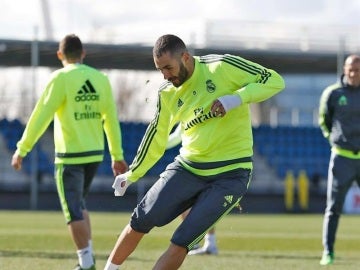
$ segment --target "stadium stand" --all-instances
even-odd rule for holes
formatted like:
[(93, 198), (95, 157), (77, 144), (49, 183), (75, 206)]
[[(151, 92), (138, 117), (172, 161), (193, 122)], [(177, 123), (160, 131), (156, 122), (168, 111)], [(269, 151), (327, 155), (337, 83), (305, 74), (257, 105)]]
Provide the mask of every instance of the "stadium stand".
[[(305, 170), (309, 177), (316, 175), (325, 178), (327, 174), (327, 169), (330, 153), (330, 149), (328, 143), (323, 137), (319, 128), (310, 126), (282, 126), (272, 127), (269, 125), (262, 125), (253, 128), (255, 150), (260, 156), (264, 158), (269, 166), (274, 169), (279, 179), (284, 179), (287, 171), (291, 170), (297, 175), (301, 170)], [(121, 125), (123, 140), (123, 146), (126, 160), (130, 162), (135, 156), (138, 147), (145, 132), (147, 127), (147, 123), (122, 122)], [(0, 122), (0, 130), (8, 150), (12, 153), (16, 148), (16, 143), (20, 138), (24, 128), (23, 124), (18, 120), (9, 121), (3, 118)], [(37, 144), (38, 166), (37, 172), (40, 174), (52, 175), (54, 170), (53, 163), (53, 152), (43, 150), (42, 144)], [(172, 162), (178, 152), (179, 146), (166, 151), (164, 155), (147, 174), (147, 176), (157, 176), (164, 170), (166, 165)], [(108, 176), (112, 175), (110, 164), (111, 160), (108, 148), (106, 145), (104, 160), (101, 164), (98, 170), (98, 175)], [(35, 152), (31, 152), (29, 158), (24, 159), (24, 171), (30, 175), (32, 166), (31, 159)]]
[[(142, 138), (145, 133), (147, 127), (147, 123), (123, 122), (121, 122), (122, 137), (124, 154), (125, 161), (131, 162), (134, 158), (136, 154), (138, 146), (139, 146)], [(157, 162), (155, 166), (148, 171), (147, 176), (157, 176), (165, 169), (166, 165), (173, 161), (174, 158), (179, 151), (179, 147), (174, 147), (174, 148), (167, 150), (162, 158)], [(103, 175), (112, 175), (111, 167), (109, 165), (111, 161), (109, 151), (106, 145), (104, 160), (99, 167), (98, 174)]]
[[(137, 149), (146, 130), (147, 124), (143, 123), (125, 122), (121, 124), (123, 140), (123, 147), (126, 161), (131, 161), (135, 156)], [(6, 119), (0, 119), (0, 133), (4, 139), (7, 150), (11, 153), (16, 150), (16, 143), (20, 138), (24, 129), (24, 125), (17, 119), (10, 121)], [(53, 149), (45, 151), (41, 143), (36, 143), (36, 153), (38, 156), (38, 166), (37, 170), (38, 174), (53, 175), (54, 170), (53, 161)], [(148, 176), (155, 176), (159, 174), (164, 170), (166, 165), (172, 161), (177, 153), (178, 153), (179, 147), (174, 147), (174, 148), (167, 150), (164, 155), (148, 173)], [(110, 154), (106, 144), (104, 160), (99, 167), (98, 172), (99, 175), (110, 176), (112, 175)], [(23, 160), (23, 169), (27, 174), (31, 174), (31, 170), (32, 166), (31, 161), (34, 155), (34, 151), (29, 153), (28, 157)], [(50, 142), (44, 144), (51, 144)], [(49, 129), (52, 129), (51, 125)]]
[(262, 125), (254, 129), (254, 142), (256, 149), (260, 155), (264, 156), (270, 166), (274, 168), (280, 179), (284, 179), (287, 171), (292, 170), (294, 174), (298, 174), (301, 170), (305, 170), (308, 176), (311, 177), (319, 176), (325, 178), (327, 175), (328, 164), (330, 156), (330, 148), (328, 143), (322, 135), (319, 127), (301, 126), (294, 127), (290, 126), (278, 126), (275, 128), (268, 125)]
[[(37, 155), (37, 163), (38, 165), (37, 172), (40, 176), (44, 174), (53, 174), (54, 168), (52, 160), (46, 152), (41, 148), (41, 144), (36, 144), (36, 151), (29, 152), (28, 158), (24, 159), (23, 164), (23, 170), (28, 174), (32, 174), (32, 167), (33, 167), (31, 163), (33, 158)], [(24, 129), (24, 125), (20, 121), (16, 119), (9, 121), (6, 119), (0, 119), (0, 133), (4, 138), (8, 151), (12, 153), (12, 152), (16, 150), (16, 143), (21, 137)]]

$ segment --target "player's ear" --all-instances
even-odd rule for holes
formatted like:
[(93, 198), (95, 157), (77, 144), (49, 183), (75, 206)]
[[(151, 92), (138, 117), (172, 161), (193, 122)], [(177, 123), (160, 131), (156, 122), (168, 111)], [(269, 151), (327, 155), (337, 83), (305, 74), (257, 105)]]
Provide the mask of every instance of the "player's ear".
[(182, 59), (184, 63), (187, 63), (189, 60), (191, 58), (189, 53), (188, 52), (184, 52), (182, 55)]
[(64, 59), (64, 57), (61, 51), (59, 49), (57, 52), (57, 58), (61, 61), (65, 60)]
[(85, 58), (86, 54), (86, 52), (84, 48), (81, 54), (81, 59)]

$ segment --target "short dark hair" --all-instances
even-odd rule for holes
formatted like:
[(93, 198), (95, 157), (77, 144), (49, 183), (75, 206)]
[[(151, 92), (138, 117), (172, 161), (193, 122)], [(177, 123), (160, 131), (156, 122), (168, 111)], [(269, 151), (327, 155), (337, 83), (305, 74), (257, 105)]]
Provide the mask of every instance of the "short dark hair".
[(178, 53), (180, 54), (186, 52), (187, 50), (185, 43), (178, 37), (174, 35), (168, 34), (167, 34), (158, 38), (154, 46), (153, 51), (153, 56), (155, 57), (159, 57), (163, 54), (169, 51), (172, 55)]
[(59, 50), (63, 53), (66, 58), (71, 59), (75, 59), (80, 58), (83, 51), (83, 48), (82, 43), (79, 37), (74, 34), (70, 34), (68, 35), (67, 35), (60, 41), (59, 46)]

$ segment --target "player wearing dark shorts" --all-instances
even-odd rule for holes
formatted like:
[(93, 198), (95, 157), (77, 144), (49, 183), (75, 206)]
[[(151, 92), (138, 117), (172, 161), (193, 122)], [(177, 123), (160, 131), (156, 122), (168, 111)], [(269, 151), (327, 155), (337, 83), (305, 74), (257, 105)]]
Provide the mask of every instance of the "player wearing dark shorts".
[(82, 63), (85, 56), (81, 40), (75, 35), (71, 34), (64, 37), (59, 44), (59, 49), (57, 53), (58, 59), (63, 63), (63, 68), (57, 70), (52, 73), (50, 79), (30, 117), (21, 139), (17, 144), (17, 149), (12, 158), (12, 166), (16, 169), (21, 169), (22, 160), (30, 151), (52, 121), (54, 121), (54, 138), (55, 150), (56, 180), (59, 198), (70, 233), (77, 250), (79, 262), (75, 270), (95, 270), (95, 263), (93, 257), (90, 220), (85, 203), (85, 198), (88, 192), (98, 164), (103, 160), (104, 152), (104, 132), (106, 136), (112, 161), (111, 165), (114, 175), (124, 173), (127, 169), (127, 165), (124, 160), (122, 146), (120, 125), (110, 83), (107, 75), (93, 68)]
[(181, 126), (182, 146), (175, 162), (170, 164), (139, 205), (135, 208), (129, 225), (124, 228), (105, 266), (105, 270), (115, 270), (122, 264), (135, 248), (144, 235), (154, 226), (161, 226), (167, 224), (187, 209), (191, 208), (188, 216), (175, 231), (169, 247), (156, 263), (153, 269), (178, 269), (191, 248), (203, 238), (207, 231), (211, 227), (236, 206), (246, 191), (250, 181), (252, 168), (253, 143), (250, 113), (250, 103), (264, 101), (284, 89), (284, 81), (279, 74), (258, 64), (233, 55), (218, 55), (192, 56), (181, 39), (173, 35), (164, 35), (157, 40), (153, 50), (154, 65), (163, 75), (166, 80), (159, 90), (157, 108), (154, 118), (150, 123), (128, 172), (116, 177), (113, 187), (117, 196), (123, 195), (128, 185), (140, 179), (162, 156), (166, 148), (170, 132), (178, 122)]
[(187, 170), (177, 161), (167, 166), (166, 170), (161, 174), (160, 178), (147, 193), (140, 203), (135, 211), (137, 215), (133, 215), (130, 222), (130, 226), (135, 230), (139, 232), (147, 233), (155, 226), (159, 227), (167, 224), (193, 205), (192, 209), (187, 217), (176, 230), (171, 240), (172, 243), (184, 247), (189, 250), (203, 238), (205, 232), (210, 228), (224, 215), (230, 212), (234, 207), (238, 206), (241, 198), (246, 192), (250, 179), (251, 169), (237, 169), (216, 175), (208, 176), (199, 176), (192, 173)]
[(56, 173), (56, 182), (57, 190), (62, 209), (67, 223), (84, 219), (83, 212), (86, 208), (86, 204), (85, 199), (89, 192), (90, 187), (100, 162), (93, 162), (93, 163), (81, 164), (56, 164), (55, 175)]
[[(189, 252), (188, 255), (216, 255), (220, 252), (219, 251), (217, 244), (216, 235), (216, 231), (215, 226), (212, 226), (206, 233), (204, 237), (204, 241), (203, 246), (200, 246), (200, 244), (195, 244)], [(178, 145), (181, 144), (181, 125), (177, 125), (176, 129), (172, 131), (172, 132), (169, 136), (167, 144), (166, 149), (169, 149)], [(189, 213), (191, 208), (189, 208), (181, 214), (181, 219), (185, 219)], [(240, 205), (239, 204), (239, 209), (241, 209)]]

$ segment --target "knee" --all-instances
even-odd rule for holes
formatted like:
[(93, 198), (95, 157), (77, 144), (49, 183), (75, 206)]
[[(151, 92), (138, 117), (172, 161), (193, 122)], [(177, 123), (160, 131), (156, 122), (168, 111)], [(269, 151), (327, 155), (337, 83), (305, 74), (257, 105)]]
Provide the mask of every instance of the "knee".
[(168, 248), (168, 252), (170, 255), (177, 256), (184, 256), (186, 255), (188, 251), (187, 248), (184, 247), (173, 243), (172, 242)]
[(133, 228), (131, 225), (132, 224), (128, 224), (125, 228), (125, 233), (128, 235), (135, 235), (140, 236), (142, 237), (145, 233)]
[(147, 233), (155, 227), (160, 227), (165, 225), (169, 223), (169, 220), (165, 219), (163, 219), (150, 213), (145, 214), (147, 215), (135, 215), (133, 214), (130, 221), (131, 227), (137, 231), (145, 233)]

